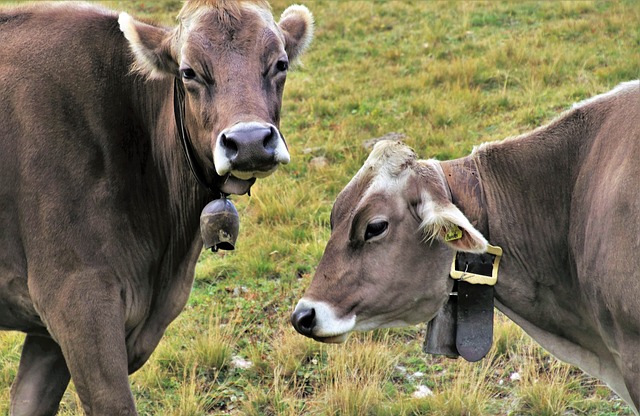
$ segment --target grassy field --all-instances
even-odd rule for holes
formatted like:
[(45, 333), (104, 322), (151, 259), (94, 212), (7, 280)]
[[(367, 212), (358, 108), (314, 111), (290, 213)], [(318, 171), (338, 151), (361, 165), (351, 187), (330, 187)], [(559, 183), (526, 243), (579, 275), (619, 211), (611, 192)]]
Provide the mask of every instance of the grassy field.
[[(406, 2), (302, 0), (316, 16), (316, 37), (302, 65), (290, 73), (286, 86), (281, 128), (291, 148), (292, 162), (272, 176), (255, 184), (251, 196), (233, 198), (241, 215), (241, 232), (235, 253), (202, 253), (192, 294), (184, 313), (173, 323), (148, 363), (130, 379), (140, 415), (487, 415), (632, 415), (628, 407), (600, 382), (551, 357), (510, 321), (498, 314), (493, 349), (485, 360), (476, 364), (427, 356), (421, 352), (425, 326), (353, 335), (344, 346), (321, 345), (296, 334), (289, 324), (289, 314), (309, 283), (329, 235), (329, 214), (333, 200), (367, 157), (366, 140), (396, 132), (423, 157), (454, 158), (468, 154), (474, 145), (524, 132), (545, 123), (577, 101), (611, 89), (620, 82), (640, 77), (640, 9), (636, 0), (613, 2)], [(10, 383), (15, 376), (23, 336), (18, 333), (0, 333), (0, 414), (7, 414)], [(175, 1), (135, 1), (105, 2), (133, 14), (172, 24), (181, 2)], [(71, 385), (62, 404), (61, 415), (79, 415), (79, 403)], [(273, 1), (274, 14), (279, 15), (289, 2)]]

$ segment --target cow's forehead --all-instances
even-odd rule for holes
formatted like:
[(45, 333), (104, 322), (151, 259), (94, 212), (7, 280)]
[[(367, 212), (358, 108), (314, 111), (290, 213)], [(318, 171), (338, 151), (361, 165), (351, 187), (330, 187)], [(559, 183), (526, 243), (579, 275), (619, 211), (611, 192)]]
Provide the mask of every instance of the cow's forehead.
[(242, 8), (249, 7), (255, 7), (264, 10), (270, 15), (271, 13), (271, 8), (267, 0), (191, 0), (186, 2), (179, 13), (178, 18), (181, 20), (187, 20), (197, 15), (203, 11), (214, 9), (220, 12), (222, 16), (234, 17), (237, 18), (241, 12)]
[[(227, 51), (234, 51), (247, 56), (256, 46), (265, 52), (274, 53), (284, 53), (284, 36), (272, 16), (270, 7), (266, 3), (246, 1), (235, 3), (231, 6), (223, 7), (207, 4), (180, 18), (179, 48), (183, 56), (185, 48), (193, 48), (207, 51), (214, 47), (218, 52)], [(219, 60), (221, 55), (216, 55)]]
[[(210, 1), (195, 1), (187, 2), (179, 14), (179, 18), (182, 28), (187, 32), (199, 27), (203, 23), (208, 24), (212, 23), (219, 28), (223, 28), (234, 31), (238, 31), (244, 28), (255, 30), (257, 24), (271, 28), (275, 31), (276, 27), (269, 4), (264, 1), (253, 1), (249, 0), (241, 1), (220, 1), (208, 0)], [(251, 22), (246, 21), (248, 16), (253, 17)]]
[[(372, 193), (387, 189), (391, 190), (400, 185), (407, 175), (411, 167), (415, 162), (417, 158), (414, 152), (410, 147), (399, 141), (393, 141), (385, 140), (377, 143), (362, 167), (352, 180), (352, 182), (361, 182), (357, 188), (366, 189), (365, 194)], [(368, 185), (363, 186), (364, 182)]]
[(391, 193), (401, 190), (409, 173), (417, 158), (414, 152), (410, 147), (399, 141), (384, 140), (377, 143), (361, 168), (339, 195), (334, 206), (333, 216), (339, 220), (345, 218), (345, 214), (352, 212), (372, 195), (382, 192)]

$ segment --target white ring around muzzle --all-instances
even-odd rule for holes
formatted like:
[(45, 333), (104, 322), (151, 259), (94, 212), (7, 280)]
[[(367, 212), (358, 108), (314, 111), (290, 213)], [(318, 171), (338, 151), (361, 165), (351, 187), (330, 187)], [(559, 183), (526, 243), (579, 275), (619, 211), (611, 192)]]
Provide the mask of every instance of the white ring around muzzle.
[(356, 318), (355, 314), (348, 317), (338, 318), (333, 309), (330, 305), (324, 302), (315, 301), (303, 298), (297, 304), (294, 312), (304, 309), (315, 309), (315, 323), (312, 334), (315, 337), (332, 337), (345, 334), (354, 330), (356, 323)]

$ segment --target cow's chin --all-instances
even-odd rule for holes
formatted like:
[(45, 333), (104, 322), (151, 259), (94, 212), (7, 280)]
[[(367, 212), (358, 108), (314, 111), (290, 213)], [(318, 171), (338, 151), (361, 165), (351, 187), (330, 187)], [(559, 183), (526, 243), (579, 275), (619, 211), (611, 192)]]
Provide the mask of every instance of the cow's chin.
[(350, 333), (345, 333), (339, 335), (324, 337), (313, 337), (314, 340), (319, 342), (326, 343), (330, 343), (337, 344), (344, 343), (347, 339)]
[(232, 175), (228, 175), (223, 183), (220, 188), (221, 192), (228, 194), (242, 195), (248, 193), (251, 187), (255, 183), (256, 179), (255, 177), (244, 179), (240, 179)]

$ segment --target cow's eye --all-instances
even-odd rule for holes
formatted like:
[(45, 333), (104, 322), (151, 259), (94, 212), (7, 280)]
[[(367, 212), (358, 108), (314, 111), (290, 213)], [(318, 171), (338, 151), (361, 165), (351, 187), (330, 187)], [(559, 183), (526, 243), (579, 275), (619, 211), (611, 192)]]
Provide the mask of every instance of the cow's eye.
[(365, 233), (365, 241), (369, 240), (382, 234), (387, 230), (388, 226), (388, 222), (383, 220), (377, 220), (379, 221), (374, 221), (368, 224)]
[(189, 67), (180, 69), (180, 73), (182, 78), (186, 80), (191, 80), (196, 78), (196, 72), (191, 68), (187, 68)]
[(288, 70), (289, 66), (289, 62), (286, 60), (279, 60), (276, 64), (276, 66), (277, 70), (283, 72)]

